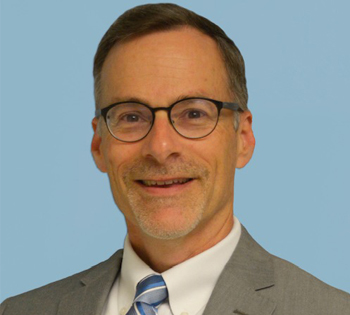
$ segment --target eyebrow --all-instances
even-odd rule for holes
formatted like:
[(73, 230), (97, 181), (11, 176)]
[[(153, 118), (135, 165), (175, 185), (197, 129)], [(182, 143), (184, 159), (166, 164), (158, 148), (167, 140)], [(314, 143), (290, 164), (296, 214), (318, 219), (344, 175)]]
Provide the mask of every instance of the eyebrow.
[[(133, 102), (142, 103), (147, 105), (151, 105), (146, 99), (138, 97), (134, 97), (130, 96), (131, 97), (122, 97), (124, 98), (117, 97), (113, 97), (110, 102), (110, 103), (103, 107), (106, 107), (112, 104), (123, 102)], [(200, 93), (196, 92), (198, 93), (188, 94), (180, 94), (174, 101), (167, 105), (169, 106), (172, 104), (176, 103), (178, 101), (189, 98), (210, 98), (209, 96), (202, 93)], [(162, 105), (160, 104), (152, 104), (155, 105)]]
[(109, 103), (107, 104), (111, 104), (123, 102), (134, 102), (147, 103), (145, 99), (134, 97), (122, 97), (124, 98), (117, 97), (113, 97)]

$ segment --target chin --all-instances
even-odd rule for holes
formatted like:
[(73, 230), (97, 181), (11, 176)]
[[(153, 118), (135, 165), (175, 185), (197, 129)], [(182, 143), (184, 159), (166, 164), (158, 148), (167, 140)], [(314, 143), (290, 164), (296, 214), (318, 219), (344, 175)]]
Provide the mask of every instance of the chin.
[(176, 209), (168, 207), (150, 211), (144, 208), (142, 212), (135, 211), (134, 214), (139, 228), (146, 234), (154, 238), (168, 240), (177, 239), (185, 236), (191, 233), (198, 225), (201, 221), (202, 217), (202, 208), (190, 209), (186, 207), (178, 208)]
[(170, 197), (156, 197), (139, 194), (136, 190), (130, 189), (128, 193), (129, 212), (132, 213), (136, 224), (142, 232), (152, 237), (159, 239), (175, 239), (186, 236), (194, 230), (202, 220), (208, 201), (205, 197), (205, 191), (194, 192), (195, 198), (184, 194)]
[(154, 238), (164, 240), (173, 240), (178, 239), (187, 235), (191, 233), (197, 226), (199, 222), (193, 222), (192, 225), (186, 224), (182, 225), (176, 224), (171, 224), (171, 225), (159, 223), (157, 224), (146, 224), (145, 222), (139, 223), (140, 227), (144, 233)]

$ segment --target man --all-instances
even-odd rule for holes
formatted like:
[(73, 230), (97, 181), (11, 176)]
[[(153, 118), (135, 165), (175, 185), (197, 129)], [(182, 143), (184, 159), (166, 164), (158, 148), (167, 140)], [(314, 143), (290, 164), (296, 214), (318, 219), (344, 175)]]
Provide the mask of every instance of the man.
[(123, 251), (119, 251), (108, 260), (79, 274), (7, 300), (2, 305), (1, 314), (174, 314), (350, 314), (350, 298), (348, 294), (328, 286), (295, 266), (269, 254), (255, 242), (233, 214), (234, 169), (244, 167), (251, 159), (255, 143), (252, 127), (252, 115), (247, 107), (247, 95), (243, 59), (235, 45), (219, 27), (194, 13), (172, 4), (158, 4), (137, 7), (124, 13), (105, 34), (96, 53), (94, 66), (96, 115), (92, 122), (94, 132), (91, 149), (97, 167), (108, 174), (115, 202), (124, 215), (128, 232)]

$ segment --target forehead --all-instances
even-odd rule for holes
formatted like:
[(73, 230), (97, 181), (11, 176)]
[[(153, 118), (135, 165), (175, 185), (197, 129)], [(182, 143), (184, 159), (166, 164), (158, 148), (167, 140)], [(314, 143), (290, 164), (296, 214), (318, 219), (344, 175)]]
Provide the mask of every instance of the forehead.
[(182, 95), (187, 96), (203, 96), (223, 100), (227, 100), (229, 93), (227, 75), (222, 56), (215, 41), (208, 36), (192, 28), (183, 27), (179, 29), (153, 33), (139, 37), (113, 47), (109, 53), (104, 63), (101, 74), (101, 102), (102, 108), (114, 101), (123, 100), (127, 97), (134, 97), (149, 100), (147, 101), (169, 102), (171, 97), (178, 98)]

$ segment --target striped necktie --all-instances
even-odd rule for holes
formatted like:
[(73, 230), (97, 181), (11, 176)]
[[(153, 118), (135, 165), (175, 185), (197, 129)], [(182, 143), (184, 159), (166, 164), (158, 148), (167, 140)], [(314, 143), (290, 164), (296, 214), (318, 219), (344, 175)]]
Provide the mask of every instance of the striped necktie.
[(154, 315), (158, 314), (157, 309), (160, 305), (160, 304), (166, 300), (168, 296), (168, 292), (164, 281), (161, 275), (157, 275), (153, 274), (146, 277), (139, 282), (136, 288), (136, 292), (133, 304), (129, 310), (126, 315)]

